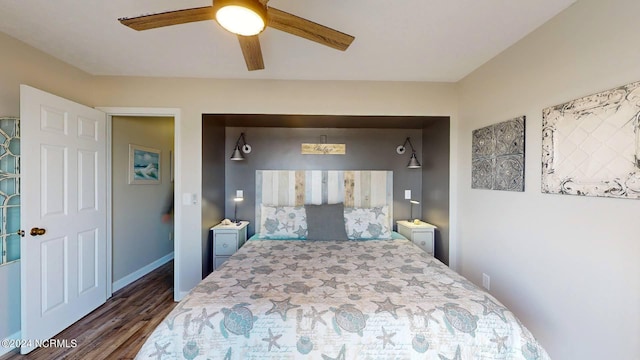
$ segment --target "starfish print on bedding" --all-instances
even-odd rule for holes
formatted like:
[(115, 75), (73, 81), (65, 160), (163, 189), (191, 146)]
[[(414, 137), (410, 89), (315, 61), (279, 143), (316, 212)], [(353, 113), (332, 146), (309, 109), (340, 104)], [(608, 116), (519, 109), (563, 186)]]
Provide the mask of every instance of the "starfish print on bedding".
[(423, 288), (425, 288), (425, 283), (426, 285), (427, 281), (420, 281), (414, 276), (409, 280), (403, 280), (407, 282), (407, 286), (417, 286)]
[(275, 286), (270, 283), (266, 286), (265, 287), (264, 291), (267, 292), (273, 290), (278, 290), (276, 289), (282, 285), (275, 285)]
[(437, 310), (435, 309), (431, 309), (427, 311), (422, 308), (419, 306), (416, 307), (420, 310), (416, 312), (416, 315), (422, 316), (424, 320), (425, 325), (423, 326), (428, 327), (429, 323), (429, 321), (434, 321), (434, 322), (439, 324), (438, 320), (433, 317), (432, 314)]
[(198, 334), (201, 334), (204, 329), (205, 326), (210, 327), (211, 329), (215, 329), (213, 325), (210, 321), (211, 318), (215, 316), (215, 315), (219, 313), (217, 312), (212, 313), (214, 314), (208, 315), (205, 307), (204, 309), (203, 307), (201, 315), (192, 320), (192, 323), (199, 323), (198, 330)]
[(490, 341), (496, 343), (497, 347), (499, 353), (506, 349), (506, 345), (505, 344), (508, 338), (508, 336), (504, 336), (502, 337), (498, 335), (495, 329), (493, 329), (493, 332), (495, 336), (495, 338), (491, 338)]
[(319, 312), (316, 310), (314, 306), (311, 307), (312, 311), (311, 312), (304, 315), (305, 317), (310, 318), (312, 319), (311, 326), (311, 330), (315, 329), (316, 323), (319, 322), (326, 326), (326, 322), (322, 319), (322, 315), (323, 315), (329, 311), (327, 310), (326, 310)]
[(334, 277), (328, 280), (320, 280), (324, 283), (320, 286), (325, 286), (337, 289), (337, 286), (340, 285), (344, 284), (344, 282), (340, 282), (336, 281), (336, 277)]
[(234, 296), (238, 294), (238, 292), (234, 292), (230, 290), (227, 294), (224, 295), (225, 298), (233, 298)]
[(294, 305), (290, 303), (290, 301), (291, 297), (281, 301), (270, 300), (274, 306), (264, 314), (267, 315), (274, 313), (278, 313), (281, 317), (283, 321), (286, 321), (286, 315), (287, 311), (293, 308), (296, 308), (301, 306), (299, 305)]
[(373, 268), (370, 266), (365, 262), (361, 264), (354, 264), (356, 265), (356, 269), (359, 270), (369, 271)]
[(307, 235), (307, 229), (302, 228), (302, 226), (299, 226), (298, 230), (297, 230), (294, 232), (297, 236), (302, 238), (303, 237)]
[(162, 355), (168, 355), (170, 354), (166, 351), (167, 347), (172, 343), (170, 342), (162, 346), (157, 342), (155, 342), (154, 345), (156, 349), (157, 350), (153, 353), (149, 354), (149, 357), (153, 357), (155, 356), (157, 360), (161, 360), (162, 359)]
[(391, 340), (392, 337), (396, 335), (396, 333), (387, 333), (384, 328), (383, 326), (382, 329), (383, 335), (375, 337), (378, 339), (383, 341), (383, 349), (385, 349), (388, 343), (395, 347), (395, 343)]
[(333, 298), (333, 294), (327, 293), (329, 292), (324, 291), (322, 296), (323, 296), (324, 299), (331, 298)]
[(401, 308), (405, 306), (403, 305), (396, 305), (391, 302), (389, 297), (387, 297), (385, 301), (380, 302), (371, 300), (373, 301), (372, 302), (378, 305), (378, 309), (376, 309), (375, 313), (379, 313), (385, 311), (390, 313), (397, 321), (398, 317), (398, 314), (397, 316), (396, 310)]
[(358, 292), (363, 292), (361, 291), (366, 290), (368, 285), (362, 285), (355, 283), (351, 284), (351, 285), (354, 289), (354, 290)]
[(384, 214), (382, 207), (374, 207), (372, 210), (372, 211), (375, 215), (375, 219), (376, 218), (379, 216)]
[(174, 324), (177, 317), (187, 312), (192, 310), (192, 308), (185, 308), (186, 302), (180, 302), (179, 304), (170, 314), (164, 321), (164, 323), (166, 323), (169, 330), (173, 330)]
[(240, 286), (245, 289), (249, 286), (251, 285), (258, 284), (253, 281), (254, 279), (255, 278), (251, 278), (247, 279), (243, 279), (245, 280), (237, 279), (236, 278), (237, 283), (234, 285), (232, 286)]
[(484, 310), (482, 315), (488, 315), (493, 313), (506, 323), (507, 321), (504, 313), (507, 309), (499, 305), (490, 299), (484, 294), (484, 300), (471, 300), (483, 306)]
[(268, 351), (271, 351), (272, 346), (274, 346), (278, 348), (279, 350), (280, 346), (281, 345), (277, 344), (277, 340), (282, 336), (282, 334), (276, 335), (274, 336), (270, 327), (268, 330), (269, 333), (269, 337), (265, 338), (262, 339), (262, 341), (268, 342)]

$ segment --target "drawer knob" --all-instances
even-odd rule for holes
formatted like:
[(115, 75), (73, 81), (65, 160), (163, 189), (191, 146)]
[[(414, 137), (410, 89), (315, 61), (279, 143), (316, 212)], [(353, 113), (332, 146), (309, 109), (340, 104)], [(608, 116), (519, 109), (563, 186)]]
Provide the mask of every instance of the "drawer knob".
[(427, 242), (423, 241), (419, 244), (424, 245), (426, 245), (426, 243)]
[(227, 248), (228, 246), (229, 245), (225, 243), (221, 246), (224, 248)]

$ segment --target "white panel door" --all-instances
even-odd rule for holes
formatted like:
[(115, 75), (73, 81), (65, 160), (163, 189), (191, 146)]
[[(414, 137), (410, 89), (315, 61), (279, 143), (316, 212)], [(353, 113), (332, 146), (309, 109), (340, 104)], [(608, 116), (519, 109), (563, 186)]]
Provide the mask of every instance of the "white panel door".
[[(21, 84), (21, 145), (22, 195), (21, 224), (26, 233), (21, 242), (21, 335), (24, 340), (49, 339), (105, 302), (107, 297), (106, 270), (106, 115), (102, 112)], [(22, 354), (30, 352), (35, 346), (21, 347)]]

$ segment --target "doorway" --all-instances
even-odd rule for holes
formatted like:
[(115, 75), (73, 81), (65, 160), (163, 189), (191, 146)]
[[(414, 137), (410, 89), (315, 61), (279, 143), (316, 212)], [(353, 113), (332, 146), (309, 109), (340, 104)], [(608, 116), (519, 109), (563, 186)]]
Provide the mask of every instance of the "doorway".
[(111, 161), (112, 171), (111, 178), (112, 260), (113, 292), (117, 291), (173, 259), (173, 223), (172, 216), (165, 222), (162, 215), (168, 211), (172, 214), (173, 186), (173, 173), (174, 117), (113, 116), (111, 123)]
[[(109, 157), (113, 150), (113, 144), (111, 143), (113, 118), (118, 116), (129, 117), (143, 117), (147, 118), (160, 117), (169, 117), (173, 118), (174, 133), (174, 138), (172, 158), (175, 160), (171, 165), (173, 170), (174, 176), (173, 188), (174, 192), (174, 203), (179, 204), (176, 200), (176, 194), (181, 194), (181, 180), (179, 175), (181, 167), (180, 158), (181, 154), (179, 130), (181, 125), (181, 113), (180, 109), (174, 108), (139, 108), (99, 107), (98, 109), (105, 112), (107, 115), (108, 140)], [(185, 295), (180, 292), (180, 270), (181, 262), (180, 255), (181, 211), (180, 206), (174, 206), (173, 224), (174, 272), (174, 300), (178, 301)], [(107, 192), (110, 199), (113, 197), (112, 191), (113, 185), (111, 181), (113, 174), (112, 158), (107, 158), (107, 170), (109, 182)], [(107, 223), (107, 239), (113, 239), (113, 223), (110, 216)], [(107, 258), (108, 263), (112, 263), (113, 246), (112, 241), (108, 241)], [(113, 273), (108, 271), (107, 278), (107, 283), (110, 288), (113, 283)], [(113, 204), (108, 201), (108, 213), (113, 214)], [(109, 295), (112, 295), (113, 289), (109, 289)]]

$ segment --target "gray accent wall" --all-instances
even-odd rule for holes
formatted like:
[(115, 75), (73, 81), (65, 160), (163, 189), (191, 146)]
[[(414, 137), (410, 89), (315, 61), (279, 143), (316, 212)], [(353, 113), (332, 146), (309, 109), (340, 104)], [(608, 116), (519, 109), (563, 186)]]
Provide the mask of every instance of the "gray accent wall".
[[(241, 128), (227, 127), (226, 132), (226, 206), (225, 217), (232, 219), (234, 215), (233, 198), (237, 190), (243, 190), (245, 199), (238, 207), (238, 218), (252, 221), (248, 230), (250, 235), (254, 233), (255, 209), (255, 170), (391, 170), (395, 173), (393, 178), (394, 194), (394, 219), (409, 219), (410, 209), (408, 200), (404, 200), (404, 189), (411, 190), (414, 198), (419, 200), (422, 196), (422, 173), (420, 169), (410, 169), (406, 168), (410, 155), (410, 148), (404, 155), (397, 155), (395, 148), (404, 142), (407, 136), (410, 136), (418, 154), (422, 152), (422, 131), (418, 129), (355, 129), (345, 128), (335, 129), (283, 128)], [(301, 155), (301, 143), (320, 143), (323, 135), (327, 136), (327, 143), (346, 144), (346, 155)], [(248, 143), (252, 146), (252, 152), (245, 155), (246, 161), (233, 161), (229, 159), (240, 132), (244, 132)], [(415, 208), (416, 213), (420, 213), (421, 209)]]
[[(450, 119), (445, 117), (380, 116), (263, 115), (259, 114), (205, 114), (202, 123), (203, 148), (202, 157), (203, 211), (202, 215), (203, 267), (203, 276), (211, 272), (211, 254), (212, 240), (208, 230), (224, 218), (234, 219), (234, 198), (237, 190), (243, 190), (245, 200), (238, 205), (238, 219), (251, 221), (248, 231), (249, 235), (255, 234), (255, 170), (394, 170), (394, 220), (409, 219), (411, 212), (410, 204), (404, 197), (404, 190), (411, 190), (413, 199), (421, 200), (421, 205), (414, 207), (414, 214), (438, 227), (436, 234), (436, 257), (448, 264), (449, 260), (449, 227)], [(324, 136), (327, 143), (345, 143), (346, 155), (301, 155), (301, 143), (321, 143)], [(410, 169), (406, 167), (411, 154), (410, 147), (404, 155), (396, 154), (396, 147), (404, 142), (409, 136), (423, 165), (422, 169)], [(239, 136), (243, 131), (252, 149), (244, 161), (231, 161), (230, 157)]]
[(449, 181), (450, 177), (450, 119), (443, 119), (426, 126), (422, 131), (423, 138), (422, 147), (422, 220), (437, 226), (435, 241), (435, 257), (449, 265), (449, 225), (450, 205), (449, 201), (450, 187)]
[(223, 124), (213, 121), (203, 121), (202, 126), (203, 137), (202, 142), (202, 228), (203, 254), (202, 269), (203, 277), (213, 271), (212, 244), (212, 239), (209, 233), (209, 228), (220, 222), (225, 216), (224, 210), (225, 204), (225, 174), (226, 170), (225, 161), (226, 154), (225, 137), (225, 128)]

